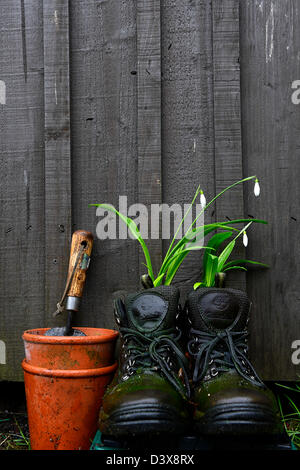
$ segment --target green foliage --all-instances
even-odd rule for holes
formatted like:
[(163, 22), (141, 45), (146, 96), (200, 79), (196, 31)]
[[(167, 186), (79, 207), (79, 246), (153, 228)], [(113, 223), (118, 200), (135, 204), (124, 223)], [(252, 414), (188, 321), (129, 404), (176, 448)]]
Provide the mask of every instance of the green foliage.
[[(285, 429), (293, 444), (300, 450), (300, 408), (290, 396), (286, 394), (284, 394), (289, 406), (291, 412), (286, 414), (283, 410), (283, 405), (280, 397), (277, 395), (278, 402), (283, 424)], [(290, 391), (299, 395), (300, 400), (300, 386), (298, 382), (293, 386), (287, 386), (279, 383), (275, 385)]]
[(9, 423), (9, 426), (6, 426), (9, 430), (5, 432), (0, 432), (0, 450), (31, 450), (29, 437), (27, 437), (26, 432), (23, 432), (22, 428), (14, 415), (14, 421), (10, 418), (0, 419), (0, 429), (1, 427), (1, 423)]
[[(206, 248), (203, 258), (202, 281), (194, 284), (194, 288), (195, 290), (200, 287), (212, 287), (215, 285), (216, 273), (226, 272), (232, 270), (241, 270), (248, 271), (244, 266), (248, 263), (267, 267), (267, 265), (265, 264), (250, 260), (244, 259), (240, 259), (227, 262), (235, 247), (237, 238), (243, 234), (253, 222), (258, 222), (263, 223), (265, 222), (255, 219), (251, 219), (249, 223), (239, 231), (235, 238), (228, 242), (224, 249), (217, 256), (217, 252), (223, 243), (227, 241), (232, 236), (233, 232), (229, 231), (218, 233), (212, 236), (207, 245), (209, 248), (213, 248), (215, 252), (213, 256)], [(247, 222), (247, 219), (243, 220)]]
[[(224, 189), (206, 204), (191, 224), (185, 234), (180, 240), (176, 242), (176, 238), (183, 223), (202, 190), (198, 186), (192, 201), (182, 219), (172, 239), (158, 273), (154, 275), (150, 254), (146, 244), (142, 237), (138, 228), (133, 220), (119, 212), (112, 206), (108, 204), (91, 204), (88, 206), (96, 206), (112, 212), (119, 216), (121, 220), (125, 223), (135, 238), (142, 247), (145, 258), (145, 265), (147, 269), (148, 275), (152, 281), (154, 286), (165, 285), (169, 285), (172, 281), (185, 258), (190, 253), (200, 250), (205, 250), (203, 260), (203, 280), (199, 283), (194, 284), (194, 289), (201, 285), (214, 286), (216, 272), (227, 271), (234, 269), (246, 269), (241, 265), (248, 262), (248, 260), (237, 260), (235, 264), (227, 261), (235, 245), (235, 241), (250, 224), (255, 222), (265, 224), (265, 221), (257, 219), (239, 219), (230, 221), (211, 223), (200, 227), (196, 227), (197, 221), (206, 209), (227, 191), (231, 189), (237, 185), (257, 178), (253, 176), (238, 181)], [(228, 244), (218, 256), (216, 254), (222, 243), (230, 238), (237, 231), (236, 237), (228, 243)], [(199, 241), (216, 230), (220, 231), (211, 236), (206, 246), (199, 244)], [(237, 229), (235, 224), (247, 223), (248, 225), (241, 230)], [(257, 263), (251, 260), (251, 263)]]

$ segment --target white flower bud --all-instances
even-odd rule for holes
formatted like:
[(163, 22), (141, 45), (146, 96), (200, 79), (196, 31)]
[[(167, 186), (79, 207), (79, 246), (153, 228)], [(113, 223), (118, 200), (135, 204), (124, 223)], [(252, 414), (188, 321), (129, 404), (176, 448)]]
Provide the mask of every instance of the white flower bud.
[(257, 198), (260, 194), (260, 186), (257, 178), (256, 177), (254, 188), (254, 194)]
[(206, 205), (206, 199), (202, 190), (201, 189), (200, 196), (200, 203), (202, 208), (204, 208)]
[(248, 244), (248, 238), (246, 233), (244, 230), (243, 237), (243, 244), (246, 248)]

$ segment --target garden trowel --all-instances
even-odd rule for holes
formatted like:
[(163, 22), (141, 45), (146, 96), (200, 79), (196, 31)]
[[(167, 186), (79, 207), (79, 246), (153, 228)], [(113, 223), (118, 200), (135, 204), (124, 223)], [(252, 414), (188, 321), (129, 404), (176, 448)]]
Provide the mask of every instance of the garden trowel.
[[(85, 336), (84, 332), (72, 328), (73, 318), (74, 312), (79, 311), (80, 302), (83, 292), (86, 276), (86, 272), (89, 265), (93, 242), (93, 235), (89, 232), (83, 230), (79, 230), (73, 233), (71, 247), (67, 281), (64, 293), (61, 300), (57, 305), (57, 309), (53, 316), (55, 316), (66, 310), (68, 313), (66, 326), (62, 327), (53, 327), (44, 334), (48, 336)], [(66, 298), (65, 308), (62, 306)]]

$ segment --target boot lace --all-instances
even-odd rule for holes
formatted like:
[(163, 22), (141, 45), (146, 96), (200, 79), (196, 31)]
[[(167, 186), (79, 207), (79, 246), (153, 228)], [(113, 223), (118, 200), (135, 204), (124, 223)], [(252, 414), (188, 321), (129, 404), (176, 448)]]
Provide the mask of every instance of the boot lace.
[(120, 328), (124, 343), (123, 343), (126, 348), (125, 358), (129, 358), (125, 363), (124, 367), (128, 374), (124, 376), (125, 380), (130, 375), (134, 374), (140, 367), (155, 371), (161, 371), (168, 381), (174, 386), (176, 390), (183, 394), (181, 383), (175, 371), (182, 371), (182, 376), (184, 380), (185, 390), (185, 395), (190, 398), (190, 387), (187, 370), (188, 366), (188, 360), (181, 350), (178, 343), (182, 333), (172, 329), (161, 331), (156, 335), (152, 333), (151, 335), (144, 334), (134, 329), (126, 328)]
[(193, 382), (195, 383), (207, 378), (215, 377), (221, 372), (225, 372), (234, 367), (239, 374), (245, 379), (254, 385), (260, 387), (264, 387), (263, 383), (250, 362), (246, 355), (247, 351), (246, 338), (249, 334), (246, 330), (238, 332), (227, 329), (220, 331), (205, 332), (191, 328), (190, 333), (192, 338), (188, 344), (188, 351), (191, 356), (195, 357), (195, 364), (193, 376)]

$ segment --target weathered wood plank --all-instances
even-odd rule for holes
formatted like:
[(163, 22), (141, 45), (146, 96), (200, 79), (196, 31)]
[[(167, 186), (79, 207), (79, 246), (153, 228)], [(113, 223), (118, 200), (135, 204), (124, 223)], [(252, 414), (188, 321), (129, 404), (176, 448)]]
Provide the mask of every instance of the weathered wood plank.
[(56, 304), (61, 297), (66, 279), (71, 236), (71, 165), (70, 142), (70, 125), (69, 60), (69, 13), (68, 0), (51, 0), (44, 3), (43, 12), (44, 36), (44, 91), (45, 113), (45, 310), (44, 323), (50, 326), (62, 323), (65, 319), (53, 320), (52, 315), (56, 308)]
[[(269, 226), (255, 226), (249, 233), (248, 258), (270, 263), (271, 270), (247, 274), (247, 291), (253, 303), (251, 322), (251, 356), (258, 371), (265, 380), (296, 380), (300, 368), (291, 362), (292, 342), (300, 338), (298, 315), (299, 304), (297, 263), (299, 232), (297, 226), (299, 203), (299, 158), (298, 106), (291, 102), (292, 81), (300, 78), (299, 54), (300, 34), (298, 26), (300, 12), (297, 0), (220, 1), (156, 0), (79, 0), (75, 1), (3, 0), (0, 5), (0, 79), (6, 83), (6, 104), (0, 99), (1, 200), (0, 291), (0, 339), (7, 345), (7, 364), (0, 364), (0, 380), (23, 380), (20, 364), (24, 354), (21, 336), (23, 330), (56, 323), (51, 315), (64, 286), (72, 229), (85, 228), (95, 233), (99, 218), (88, 203), (107, 202), (119, 207), (119, 195), (127, 196), (127, 207), (135, 203), (188, 203), (200, 182), (208, 200), (227, 185), (241, 177), (257, 173), (261, 180), (262, 194), (258, 200), (253, 197), (251, 184), (244, 187), (244, 206), (242, 186), (225, 196), (207, 215), (205, 221), (251, 214), (269, 220)], [(113, 327), (112, 298), (139, 287), (142, 258), (136, 241), (130, 239), (96, 240), (78, 325)], [(188, 257), (175, 281), (185, 294), (200, 277), (201, 254)], [(69, 45), (68, 4), (70, 5), (71, 31), (72, 161), (70, 156)], [(241, 47), (243, 162), (241, 158), (241, 136), (239, 38)], [(161, 251), (161, 241), (149, 240), (157, 268)], [(232, 278), (230, 285), (244, 287), (244, 279)], [(170, 241), (164, 240), (164, 252)]]
[(241, 14), (241, 70), (244, 168), (246, 174), (257, 173), (261, 182), (261, 195), (258, 199), (253, 197), (251, 187), (245, 194), (246, 212), (268, 220), (269, 226), (256, 227), (251, 234), (247, 256), (269, 264), (271, 269), (261, 272), (249, 273), (247, 277), (247, 289), (253, 304), (251, 323), (251, 343), (253, 360), (262, 376), (267, 380), (299, 380), (299, 365), (293, 365), (291, 359), (292, 352), (291, 343), (300, 338), (299, 312), (300, 302), (299, 292), (300, 274), (297, 265), (299, 254), (299, 204), (300, 200), (299, 187), (300, 172), (299, 157), (300, 140), (299, 127), (299, 106), (292, 103), (292, 82), (300, 78), (300, 62), (299, 58), (300, 38), (299, 24), (300, 18), (299, 2), (293, 0), (273, 1), (268, 0), (255, 2), (248, 0), (242, 3)]
[[(132, 0), (112, 0), (108, 2), (92, 0), (83, 0), (70, 3), (71, 21), (71, 41), (72, 151), (72, 175), (73, 229), (84, 228), (93, 232), (95, 239), (84, 297), (78, 319), (78, 323), (91, 326), (114, 327), (112, 298), (127, 292), (136, 290), (139, 286), (139, 266), (137, 242), (129, 238), (101, 240), (97, 238), (96, 228), (101, 219), (96, 213), (95, 208), (89, 208), (87, 204), (107, 202), (119, 209), (119, 196), (127, 196), (127, 207), (137, 202), (137, 105), (136, 2)], [(120, 229), (124, 231), (124, 225), (119, 225), (117, 220), (117, 237)]]
[[(197, 2), (168, 0), (162, 3), (162, 143), (163, 201), (169, 204), (189, 204), (200, 183), (208, 200), (215, 196), (214, 169), (214, 130), (213, 107), (213, 75), (211, 2), (203, 1)], [(196, 252), (187, 257), (174, 279), (174, 283), (180, 286), (184, 294), (192, 289), (193, 283), (200, 280), (202, 258), (200, 252)], [(215, 219), (213, 206), (205, 215), (206, 224)], [(164, 252), (168, 248), (170, 240), (163, 240)]]
[[(138, 160), (138, 202), (144, 204), (148, 209), (148, 214), (150, 215), (151, 204), (160, 204), (162, 199), (161, 188), (161, 74), (161, 57), (160, 0), (137, 0), (137, 7), (137, 132)], [(150, 252), (154, 273), (158, 272), (162, 258), (162, 244), (159, 232), (157, 234), (157, 239), (154, 238), (153, 229), (150, 234), (151, 220), (149, 216), (149, 231), (147, 244)], [(142, 264), (145, 260), (141, 249), (139, 249), (140, 274), (144, 274), (147, 270)]]
[(0, 364), (0, 380), (23, 380), (23, 373), (20, 365), (25, 353), (21, 336), (24, 330), (42, 325), (44, 306), (44, 122), (43, 69), (43, 19), (42, 2), (35, 0), (24, 1), (14, 0), (0, 2), (0, 41), (1, 45), (0, 64), (0, 79), (6, 83), (6, 104), (0, 103), (0, 169), (1, 175), (0, 196), (1, 202), (0, 261), (0, 300), (1, 304), (0, 323), (0, 340), (5, 341), (6, 347), (6, 364)]
[[(216, 194), (231, 184), (243, 178), (242, 148), (241, 141), (240, 79), (239, 50), (239, 0), (217, 0), (212, 2), (213, 48), (214, 130), (215, 162), (215, 176)], [(216, 201), (216, 217), (218, 221), (244, 217), (243, 188), (240, 184), (226, 193)], [(245, 289), (246, 284), (245, 273), (237, 270), (234, 274), (230, 274), (230, 285), (236, 288)], [(244, 258), (244, 249), (240, 238), (234, 252), (235, 259)]]

